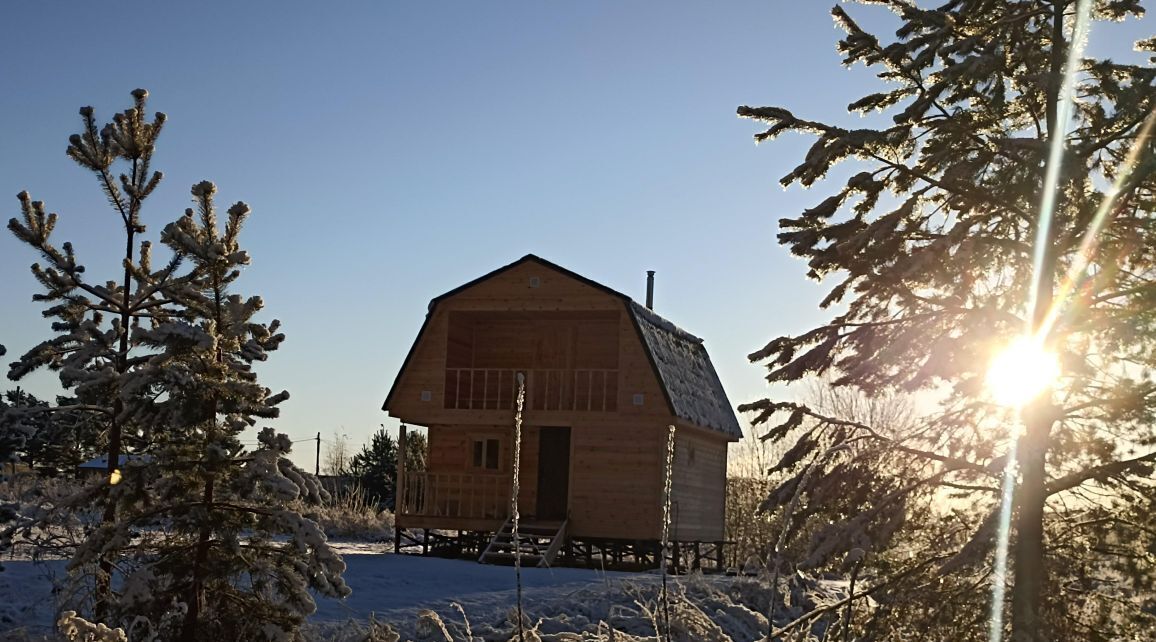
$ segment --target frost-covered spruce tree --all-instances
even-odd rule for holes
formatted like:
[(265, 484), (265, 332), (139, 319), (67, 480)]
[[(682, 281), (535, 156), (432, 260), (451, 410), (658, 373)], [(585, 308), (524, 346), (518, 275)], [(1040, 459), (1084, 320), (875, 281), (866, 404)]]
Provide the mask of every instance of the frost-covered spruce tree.
[(4, 454), (3, 464), (13, 466), (20, 464), (32, 467), (31, 461), (27, 454), (28, 446), (33, 436), (43, 431), (44, 414), (36, 411), (47, 406), (44, 402), (18, 388), (0, 393), (0, 453)]
[[(15, 461), (18, 450), (23, 442), (22, 436), (10, 430), (5, 426), (0, 426), (0, 481), (5, 480), (4, 469), (5, 465)], [(11, 534), (5, 527), (16, 515), (17, 504), (5, 501), (0, 501), (0, 553), (6, 551), (11, 545)], [(7, 404), (0, 398), (0, 414), (7, 410)], [(0, 356), (6, 355), (6, 347), (0, 343)], [(0, 570), (3, 570), (2, 564)]]
[(162, 232), (162, 242), (192, 266), (192, 274), (164, 291), (184, 311), (178, 332), (151, 333), (143, 339), (161, 351), (152, 367), (181, 370), (188, 382), (172, 392), (163, 424), (171, 426), (157, 450), (162, 478), (157, 485), (159, 502), (169, 506), (171, 540), (159, 545), (157, 563), (143, 566), (134, 577), (142, 578), (141, 587), (134, 587), (134, 601), (151, 603), (153, 610), (164, 610), (170, 600), (185, 603), (179, 639), (294, 639), (297, 628), (315, 608), (309, 588), (331, 597), (345, 597), (350, 591), (340, 576), (346, 565), (328, 546), (318, 525), (292, 508), (302, 502), (321, 503), (323, 493), (315, 478), (297, 469), (287, 457), (291, 440), (266, 428), (258, 435), (261, 447), (254, 452), (243, 451), (238, 438), (244, 430), (278, 414), (277, 404), (289, 396), (284, 392), (275, 395), (258, 383), (252, 365), (265, 359), (284, 339), (277, 320), (265, 325), (252, 318), (264, 307), (260, 297), (243, 297), (232, 288), (250, 257), (239, 245), (239, 235), (250, 210), (241, 201), (229, 207), (224, 225), (219, 224), (214, 203), (215, 185), (206, 181), (193, 186), (192, 193), (196, 206)]
[(68, 397), (58, 397), (55, 406), (19, 388), (2, 393), (4, 399), (0, 404), (0, 434), (19, 441), (19, 447), (14, 451), (17, 461), (43, 474), (53, 475), (73, 472), (78, 465), (94, 456), (100, 437), (89, 412), (75, 409), (75, 400)]
[[(103, 520), (76, 552), (69, 569), (78, 575), (95, 566), (99, 569), (93, 598), (96, 621), (124, 628), (133, 639), (295, 639), (297, 627), (314, 608), (309, 588), (338, 597), (350, 592), (339, 576), (344, 566), (315, 523), (302, 517), (293, 506), (321, 500), (320, 486), (286, 459), (292, 442), (268, 428), (260, 430), (258, 450), (243, 452), (237, 437), (241, 431), (277, 414), (276, 404), (288, 396), (259, 387), (251, 367), (283, 341), (276, 322), (267, 325), (252, 319), (262, 306), (259, 297), (244, 299), (228, 290), (249, 260), (236, 241), (249, 208), (240, 203), (231, 208), (224, 231), (219, 230), (212, 202), (214, 187), (205, 181), (192, 188), (197, 209), (166, 227), (161, 237), (174, 256), (160, 271), (151, 269), (151, 245), (144, 243), (138, 256), (131, 255), (135, 235), (145, 232), (139, 216), (140, 202), (160, 181), (159, 173), (142, 185), (161, 116), (147, 129), (143, 117), (145, 91), (136, 91), (136, 105), (98, 133), (89, 107), (82, 110), (86, 133), (73, 139), (68, 152), (96, 173), (126, 229), (125, 285), (88, 286), (67, 242), (59, 252), (48, 240), (56, 219), (22, 192), (23, 221), (11, 220), (9, 228), (49, 260), (51, 267), (32, 269), (48, 291), (36, 300), (61, 301), (45, 313), (61, 320), (53, 326), (61, 335), (36, 347), (11, 367), (16, 377), (43, 365), (60, 370), (62, 383), (80, 399), (71, 410), (86, 409), (104, 418), (110, 437), (110, 461), (117, 462), (116, 436), (133, 442), (139, 456), (109, 470), (109, 477), (66, 503), (76, 508), (93, 501), (104, 504)], [(110, 166), (118, 158), (131, 162), (131, 173), (112, 183)], [(107, 322), (104, 312), (120, 313)]]
[[(19, 452), (25, 442), (25, 434), (22, 428), (7, 419), (8, 404), (4, 398), (0, 396), (0, 482), (5, 482), (9, 479), (6, 474), (12, 464), (18, 461)], [(0, 555), (11, 547), (12, 539), (12, 532), (8, 524), (17, 516), (18, 504), (9, 498), (0, 499)], [(6, 355), (6, 347), (0, 343), (0, 356)], [(4, 567), (0, 565), (0, 572)]]
[(0, 463), (7, 465), (22, 464), (32, 467), (39, 461), (39, 453), (51, 445), (45, 442), (48, 418), (45, 410), (48, 404), (18, 388), (0, 393)]
[[(822, 307), (837, 309), (828, 322), (794, 336), (778, 337), (750, 357), (769, 366), (769, 381), (789, 383), (828, 373), (835, 384), (873, 393), (892, 389), (937, 391), (938, 409), (913, 429), (898, 431), (774, 399), (747, 405), (786, 448), (778, 467), (787, 477), (764, 506), (780, 512), (796, 498), (809, 519), (792, 522), (792, 537), (805, 539), (802, 567), (839, 569), (853, 550), (862, 559), (857, 594), (866, 595), (855, 625), (870, 638), (987, 639), (1005, 457), (1020, 422), (1027, 428), (1018, 439), (1008, 587), (1011, 605), (1001, 608), (1016, 640), (1142, 639), (1156, 630), (1156, 564), (1149, 546), (1156, 528), (1152, 472), (1156, 457), (1156, 227), (1153, 223), (1153, 155), (1145, 124), (1156, 105), (1155, 68), (1094, 59), (1075, 60), (1074, 110), (1065, 118), (1064, 71), (1080, 4), (1092, 5), (1092, 22), (1140, 16), (1139, 0), (951, 0), (927, 9), (907, 0), (871, 1), (892, 10), (901, 25), (892, 38), (866, 33), (841, 5), (831, 12), (846, 34), (837, 47), (848, 65), (860, 63), (878, 72), (882, 90), (851, 102), (849, 112), (883, 111), (891, 122), (875, 129), (818, 122), (779, 107), (739, 107), (739, 115), (768, 123), (758, 142), (792, 131), (817, 138), (803, 162), (780, 180), (783, 185), (817, 186), (841, 162), (850, 165), (850, 177), (809, 210), (780, 221), (779, 241), (807, 263), (807, 276), (832, 285)], [(1060, 354), (1061, 377), (1019, 415), (993, 405), (983, 383), (993, 354), (1025, 331), (1042, 332), (1046, 346)], [(1045, 180), (1051, 143), (1061, 144), (1062, 170), (1053, 188)], [(1044, 197), (1055, 200), (1050, 227), (1041, 228), (1039, 213)], [(1156, 37), (1136, 44), (1140, 51), (1156, 52)]]
[[(32, 272), (45, 291), (32, 299), (50, 304), (43, 315), (56, 319), (51, 326), (56, 335), (34, 347), (10, 365), (8, 376), (15, 381), (43, 366), (60, 372), (60, 383), (79, 400), (70, 410), (88, 412), (99, 418), (107, 435), (108, 480), (113, 480), (127, 446), (141, 446), (149, 441), (152, 425), (144, 417), (155, 392), (153, 383), (137, 375), (147, 358), (132, 330), (142, 322), (163, 322), (173, 310), (159, 292), (179, 267), (176, 259), (157, 271), (150, 269), (148, 241), (137, 247), (138, 236), (145, 232), (141, 208), (163, 177), (150, 169), (155, 143), (166, 117), (159, 112), (149, 121), (146, 112), (147, 91), (135, 90), (133, 106), (115, 116), (114, 121), (98, 128), (92, 107), (82, 107), (83, 132), (70, 137), (67, 155), (95, 176), (118, 221), (125, 253), (114, 277), (103, 281), (88, 278), (69, 241), (57, 247), (52, 238), (58, 215), (48, 213), (42, 201), (34, 201), (26, 191), (19, 194), (22, 218), (9, 220), (8, 228), (17, 238), (36, 250), (46, 265), (33, 264)], [(112, 599), (110, 581), (114, 561), (112, 553), (101, 553), (96, 561), (94, 601), (98, 618), (108, 614)], [(102, 504), (102, 525), (115, 524), (120, 491), (110, 483), (95, 490), (90, 500)]]

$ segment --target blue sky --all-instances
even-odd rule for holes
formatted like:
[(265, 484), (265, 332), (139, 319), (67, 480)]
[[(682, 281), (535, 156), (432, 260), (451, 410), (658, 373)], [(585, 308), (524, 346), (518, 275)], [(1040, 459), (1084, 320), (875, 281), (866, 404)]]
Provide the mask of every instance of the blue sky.
[[(807, 117), (855, 125), (844, 106), (878, 86), (867, 71), (841, 67), (828, 2), (771, 0), (762, 2), (398, 3), (245, 2), (165, 3), (6, 3), (0, 16), (11, 28), (0, 42), (0, 124), (0, 212), (4, 220), (19, 213), (15, 194), (24, 188), (61, 215), (56, 239), (73, 241), (91, 276), (115, 274), (117, 228), (94, 180), (64, 155), (67, 137), (78, 128), (77, 107), (91, 103), (103, 119), (128, 106), (133, 87), (150, 89), (150, 106), (169, 115), (154, 164), (167, 175), (143, 217), (152, 236), (188, 206), (188, 187), (205, 178), (217, 183), (222, 204), (244, 199), (255, 211), (242, 241), (255, 259), (236, 289), (264, 297), (269, 318), (281, 318), (288, 340), (261, 370), (264, 385), (293, 394), (274, 425), (298, 439), (341, 431), (358, 447), (387, 418), (379, 407), (434, 296), (531, 252), (641, 299), (646, 269), (657, 270), (656, 310), (704, 339), (734, 404), (764, 396), (763, 368), (744, 357), (778, 334), (801, 332), (826, 318), (816, 307), (824, 289), (803, 279), (804, 267), (775, 244), (775, 222), (821, 200), (827, 189), (782, 191), (776, 180), (800, 161), (810, 141), (794, 136), (756, 148), (751, 139), (758, 126), (733, 115), (738, 104), (785, 106)], [(27, 268), (36, 258), (6, 232), (0, 243), (0, 340), (14, 357), (51, 333), (30, 299), (37, 287)], [(1092, 32), (1091, 53), (1124, 51), (1149, 25), (1134, 23)], [(865, 26), (889, 20), (877, 7), (852, 7)], [(53, 376), (42, 372), (21, 385), (51, 396)], [(304, 444), (297, 461), (312, 464), (312, 444)]]

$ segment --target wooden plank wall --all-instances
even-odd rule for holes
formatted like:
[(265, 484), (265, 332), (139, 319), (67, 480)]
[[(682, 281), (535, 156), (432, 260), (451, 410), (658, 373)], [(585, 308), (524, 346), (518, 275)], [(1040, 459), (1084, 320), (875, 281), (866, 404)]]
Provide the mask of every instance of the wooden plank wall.
[(664, 435), (658, 424), (641, 424), (631, 421), (618, 420), (598, 423), (579, 423), (572, 431), (570, 498), (570, 533), (575, 536), (633, 539), (659, 539), (661, 535), (661, 446)]
[[(510, 475), (513, 468), (513, 426), (486, 426), (466, 424), (462, 425), (435, 425), (429, 427), (429, 448), (428, 469), (432, 472), (484, 472), (471, 470), (471, 444), (474, 439), (497, 438), (501, 440), (500, 473)], [(523, 453), (520, 471), (520, 486), (519, 501), (522, 514), (532, 514), (537, 502), (537, 488), (539, 429), (534, 426), (523, 426)]]
[(727, 447), (729, 442), (723, 436), (715, 437), (703, 431), (680, 426), (676, 431), (674, 464), (672, 475), (672, 539), (688, 541), (715, 541), (724, 539), (724, 521)]
[[(621, 415), (636, 417), (669, 417), (668, 404), (621, 299), (536, 264), (528, 262), (465, 290), (439, 303), (428, 322), (426, 329), (398, 383), (388, 411), (404, 422), (420, 425), (477, 423), (491, 425), (508, 420), (509, 411), (484, 410), (464, 411), (444, 408), (445, 370), (451, 357), (447, 353), (451, 313), (458, 311), (494, 311), (498, 310), (555, 312), (572, 311), (580, 314), (591, 311), (614, 312), (617, 316), (617, 352), (615, 361), (619, 371), (617, 406)], [(580, 367), (597, 367), (610, 362), (610, 355), (589, 348), (593, 338), (580, 335), (576, 338), (590, 362)], [(543, 413), (538, 424), (543, 425), (571, 425), (573, 413)], [(457, 364), (464, 358), (460, 342), (465, 340), (455, 333), (452, 363)], [(532, 275), (541, 279), (539, 288), (530, 288), (527, 283)], [(643, 394), (641, 407), (633, 404), (634, 394)], [(421, 401), (422, 391), (430, 392), (428, 401)], [(598, 336), (597, 329), (592, 329), (590, 334)]]
[[(615, 362), (618, 369), (617, 412), (528, 411), (524, 418), (525, 431), (520, 502), (526, 515), (536, 510), (538, 426), (571, 426), (570, 533), (575, 536), (657, 540), (661, 534), (661, 490), (667, 424), (676, 422), (622, 299), (530, 261), (473, 286), (439, 303), (399, 382), (388, 411), (406, 423), (429, 426), (430, 468), (435, 471), (466, 470), (470, 436), (480, 431), (503, 435), (503, 471), (510, 471), (512, 414), (509, 410), (446, 410), (443, 405), (451, 312), (573, 312), (588, 319), (615, 313), (617, 335), (617, 344), (611, 352), (600, 332), (570, 336), (576, 351), (592, 359), (587, 368)], [(679, 503), (679, 537), (683, 539), (722, 539), (726, 441), (720, 439), (696, 441), (696, 466), (676, 470), (675, 490)], [(464, 359), (463, 336), (455, 332), (455, 364)], [(540, 279), (537, 289), (529, 286), (531, 276)], [(431, 392), (429, 401), (421, 401), (421, 391)], [(718, 489), (712, 484), (717, 472)]]
[[(661, 532), (661, 451), (665, 434), (657, 424), (642, 429), (636, 423), (617, 421), (576, 422), (571, 432), (570, 493), (569, 502), (571, 535), (579, 536), (636, 539), (659, 539)], [(440, 425), (429, 428), (430, 451), (429, 468), (432, 472), (468, 471), (470, 442), (475, 438), (497, 437), (502, 439), (502, 474), (512, 472), (512, 427), (464, 425), (450, 426)], [(524, 426), (520, 475), (520, 512), (528, 519), (536, 512), (538, 469), (539, 426)]]
[(500, 314), (450, 310), (448, 325), (451, 348), (447, 355), (447, 366), (453, 368), (614, 369), (618, 364), (618, 311), (564, 311), (556, 312), (536, 311)]
[(432, 472), (444, 472), (464, 470), (466, 466), (466, 434), (458, 432), (454, 427), (437, 424), (428, 426), (428, 444), (427, 469)]

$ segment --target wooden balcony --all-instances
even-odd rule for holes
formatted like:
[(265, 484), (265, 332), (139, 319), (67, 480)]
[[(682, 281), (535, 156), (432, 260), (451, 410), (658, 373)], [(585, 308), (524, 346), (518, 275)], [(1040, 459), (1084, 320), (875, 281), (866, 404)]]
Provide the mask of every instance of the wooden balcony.
[(526, 378), (526, 393), (525, 406), (526, 410), (612, 412), (617, 409), (618, 386), (618, 369), (504, 369), (482, 368), (447, 368), (445, 374), (445, 389), (444, 408), (449, 409), (472, 410), (510, 410), (514, 408), (517, 392), (517, 373), (522, 372)]
[(459, 523), (463, 520), (503, 522), (509, 515), (512, 478), (509, 474), (446, 472), (402, 472), (397, 517), (447, 518), (447, 523)]

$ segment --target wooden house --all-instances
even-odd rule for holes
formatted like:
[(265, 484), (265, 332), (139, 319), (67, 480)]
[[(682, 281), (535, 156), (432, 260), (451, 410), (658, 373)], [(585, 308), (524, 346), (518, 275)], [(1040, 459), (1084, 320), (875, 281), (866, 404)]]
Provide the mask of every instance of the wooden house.
[(539, 538), (545, 563), (560, 550), (576, 561), (596, 555), (619, 562), (624, 555), (651, 562), (661, 536), (663, 483), (669, 425), (677, 428), (672, 475), (671, 537), (699, 555), (699, 543), (721, 558), (728, 444), (742, 438), (740, 426), (701, 341), (625, 295), (536, 256), (529, 255), (432, 299), (422, 327), (382, 407), (404, 424), (427, 427), (429, 449), (427, 471), (399, 471), (396, 528), (457, 531), (456, 545), (500, 556), (512, 495), (514, 418), (519, 376), (525, 383), (519, 502), (524, 531)]

